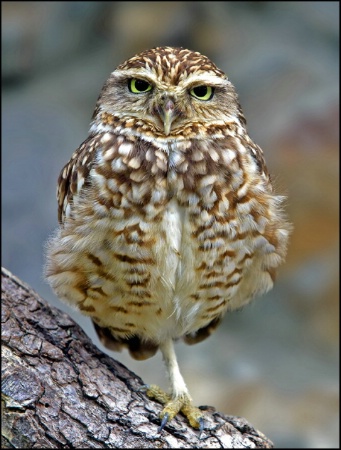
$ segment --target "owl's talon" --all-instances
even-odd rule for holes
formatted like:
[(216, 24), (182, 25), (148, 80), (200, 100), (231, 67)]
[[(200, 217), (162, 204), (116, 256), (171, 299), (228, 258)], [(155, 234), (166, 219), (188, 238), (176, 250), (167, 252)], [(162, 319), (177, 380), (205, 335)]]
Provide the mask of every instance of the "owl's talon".
[(168, 423), (169, 419), (169, 414), (167, 413), (166, 412), (162, 418), (161, 424), (160, 425), (158, 429), (158, 433), (161, 433), (167, 423)]
[(201, 417), (198, 419), (199, 425), (199, 434), (198, 438), (201, 440), (202, 438), (202, 434), (204, 430), (205, 426), (205, 421), (203, 417)]
[(137, 392), (145, 392), (149, 390), (150, 389), (150, 385), (149, 384), (145, 384), (141, 386), (137, 389)]
[(161, 420), (161, 424), (158, 430), (158, 434), (164, 429), (165, 425), (169, 422), (180, 412), (186, 417), (190, 425), (194, 428), (199, 429), (199, 439), (201, 439), (202, 433), (205, 427), (205, 423), (202, 411), (198, 407), (193, 406), (190, 397), (186, 394), (172, 398), (171, 396), (155, 385), (150, 385), (145, 394), (150, 398), (155, 400), (164, 405), (164, 407), (160, 415)]

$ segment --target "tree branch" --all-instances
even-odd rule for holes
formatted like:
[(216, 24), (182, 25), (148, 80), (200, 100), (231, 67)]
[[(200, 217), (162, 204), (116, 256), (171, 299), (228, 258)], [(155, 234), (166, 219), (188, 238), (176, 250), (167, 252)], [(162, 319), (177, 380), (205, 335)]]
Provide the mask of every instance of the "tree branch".
[(5, 269), (2, 269), (2, 448), (273, 448), (272, 442), (248, 423), (245, 419), (221, 414), (208, 407), (207, 427), (199, 440), (198, 431), (191, 429), (180, 414), (166, 426), (162, 433), (158, 434), (160, 405), (147, 398), (139, 389), (143, 384), (141, 379), (122, 365), (96, 348), (77, 324), (66, 314), (51, 306), (28, 286)]

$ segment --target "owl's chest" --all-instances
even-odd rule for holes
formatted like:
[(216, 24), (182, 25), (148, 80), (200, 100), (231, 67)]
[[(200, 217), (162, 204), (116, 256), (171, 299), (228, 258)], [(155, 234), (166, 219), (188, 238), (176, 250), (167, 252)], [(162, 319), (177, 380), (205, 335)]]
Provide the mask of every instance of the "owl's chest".
[[(204, 326), (227, 309), (228, 303), (240, 288), (246, 265), (245, 260), (249, 265), (251, 255), (250, 238), (255, 223), (245, 215), (242, 225), (229, 201), (230, 187), (226, 181), (228, 174), (218, 162), (218, 154), (213, 148), (209, 153), (201, 147), (183, 143), (182, 147), (177, 143), (163, 150), (149, 147), (134, 153), (135, 149), (127, 144), (116, 153), (104, 153), (100, 163), (91, 173), (93, 184), (90, 201), (88, 196), (83, 199), (97, 218), (94, 224), (94, 247), (99, 248), (95, 256), (105, 263), (105, 269), (115, 281), (108, 283), (108, 287), (103, 289), (110, 296), (115, 308), (125, 308), (126, 302), (132, 302), (137, 314), (143, 309), (143, 320), (155, 325), (155, 331), (168, 329), (177, 336)], [(229, 165), (235, 172), (233, 177), (235, 191), (243, 179), (237, 166)]]
[(162, 308), (162, 313), (158, 319), (162, 324), (161, 328), (165, 334), (169, 332), (173, 337), (183, 335), (204, 326), (208, 320), (205, 311), (207, 307), (206, 295), (199, 299), (198, 292), (202, 283), (202, 268), (207, 265), (204, 261), (210, 258), (213, 265), (216, 258), (214, 252), (204, 254), (200, 249), (194, 232), (194, 226), (191, 220), (190, 210), (179, 203), (178, 199), (174, 198), (168, 202), (161, 215), (162, 219), (151, 227), (151, 234), (154, 238), (154, 244), (151, 250), (152, 259), (156, 262), (150, 268), (150, 286), (152, 299)]

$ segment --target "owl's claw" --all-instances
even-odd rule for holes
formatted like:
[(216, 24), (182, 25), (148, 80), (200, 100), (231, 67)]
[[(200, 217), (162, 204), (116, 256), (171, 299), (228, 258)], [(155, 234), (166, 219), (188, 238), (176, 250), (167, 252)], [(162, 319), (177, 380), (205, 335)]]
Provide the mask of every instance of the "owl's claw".
[(203, 413), (200, 409), (192, 405), (191, 400), (187, 395), (173, 398), (161, 390), (158, 386), (150, 385), (146, 392), (147, 396), (154, 399), (165, 406), (164, 407), (160, 415), (161, 419), (161, 424), (158, 430), (159, 434), (164, 429), (165, 425), (169, 422), (180, 412), (185, 416), (193, 428), (199, 429), (199, 440), (201, 437), (205, 424)]
[(205, 426), (205, 422), (203, 417), (201, 417), (198, 419), (199, 425), (199, 435), (198, 437), (201, 441), (202, 437), (202, 434), (204, 430)]
[(162, 433), (161, 432), (164, 428), (167, 423), (168, 423), (169, 419), (169, 414), (167, 413), (166, 412), (162, 418), (161, 424), (160, 425), (158, 429), (158, 433)]
[(141, 386), (137, 389), (137, 392), (145, 392), (149, 390), (150, 389), (150, 385), (146, 384), (145, 384)]

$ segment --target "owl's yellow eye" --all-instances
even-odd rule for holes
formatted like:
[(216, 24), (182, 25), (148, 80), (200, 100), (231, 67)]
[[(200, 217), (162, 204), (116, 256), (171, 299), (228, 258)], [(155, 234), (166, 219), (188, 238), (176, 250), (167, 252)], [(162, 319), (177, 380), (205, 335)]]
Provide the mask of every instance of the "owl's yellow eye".
[(191, 89), (189, 94), (197, 99), (205, 101), (209, 100), (213, 97), (214, 91), (213, 87), (202, 85), (201, 86), (197, 86)]
[(152, 89), (152, 85), (146, 81), (141, 79), (130, 79), (128, 83), (129, 90), (133, 93), (139, 94), (140, 93), (144, 93), (149, 91)]

